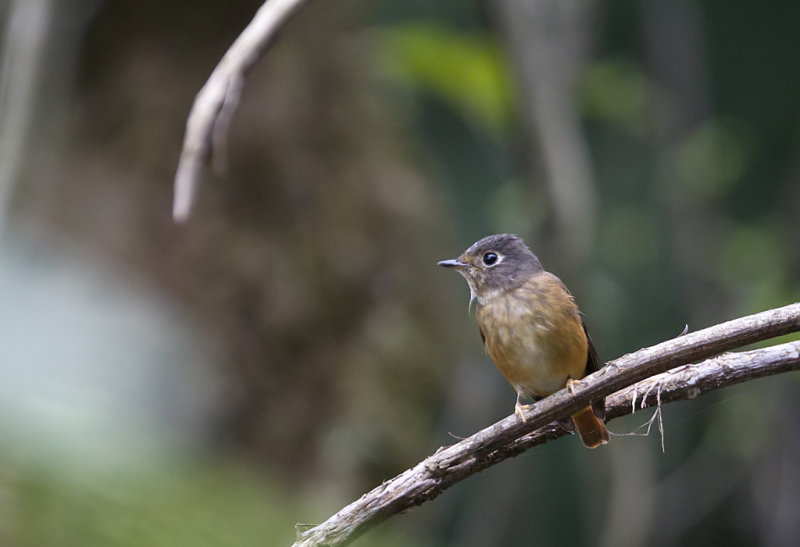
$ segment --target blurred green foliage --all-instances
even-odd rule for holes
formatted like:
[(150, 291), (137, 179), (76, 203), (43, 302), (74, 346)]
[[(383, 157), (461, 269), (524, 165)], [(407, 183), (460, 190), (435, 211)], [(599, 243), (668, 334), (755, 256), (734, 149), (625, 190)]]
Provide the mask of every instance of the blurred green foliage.
[(651, 85), (643, 73), (632, 63), (617, 59), (618, 60), (600, 60), (588, 67), (582, 82), (582, 100), (583, 114), (587, 120), (614, 125), (627, 130), (638, 136), (643, 136), (652, 124), (649, 114), (653, 106)]
[(464, 119), (478, 124), (481, 130), (498, 135), (508, 128), (512, 114), (512, 88), (508, 64), (500, 47), (492, 37), (484, 33), (466, 33), (428, 22), (397, 24), (380, 32), (381, 51), (380, 66), (401, 83), (412, 86), (423, 92), (429, 93), (457, 110)]
[(169, 547), (177, 545), (212, 545), (216, 546), (277, 545), (290, 543), (294, 533), (286, 526), (297, 514), (299, 506), (292, 498), (293, 493), (268, 482), (263, 475), (235, 461), (199, 462), (185, 457), (172, 460), (155, 459), (145, 468), (128, 469), (120, 468), (96, 472), (71, 473), (57, 467), (33, 466), (24, 462), (5, 461), (2, 476), (2, 484), (7, 493), (4, 502), (8, 509), (0, 524), (0, 535), (4, 544), (21, 546), (138, 546)]
[(746, 142), (746, 132), (732, 123), (728, 123), (724, 120), (714, 119), (701, 125), (679, 145), (675, 153), (675, 169), (679, 183), (684, 185), (685, 191), (692, 194), (692, 199), (701, 200), (718, 199), (730, 190), (730, 186), (741, 181), (746, 172), (749, 162), (749, 148)]

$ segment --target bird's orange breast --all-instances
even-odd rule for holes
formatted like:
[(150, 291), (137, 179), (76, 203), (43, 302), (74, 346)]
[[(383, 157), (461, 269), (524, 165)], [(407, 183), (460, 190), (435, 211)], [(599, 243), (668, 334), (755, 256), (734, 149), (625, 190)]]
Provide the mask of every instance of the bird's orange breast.
[(545, 272), (532, 277), (520, 286), (479, 300), (476, 315), (489, 354), (502, 374), (522, 396), (536, 398), (543, 397), (563, 388), (568, 378), (578, 379), (583, 376), (587, 362), (588, 344), (578, 310), (571, 296), (557, 277)]

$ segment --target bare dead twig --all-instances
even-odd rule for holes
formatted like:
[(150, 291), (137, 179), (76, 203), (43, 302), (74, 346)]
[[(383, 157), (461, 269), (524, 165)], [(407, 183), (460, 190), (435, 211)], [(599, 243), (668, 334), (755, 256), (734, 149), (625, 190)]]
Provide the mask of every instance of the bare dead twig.
[(541, 401), (525, 412), (527, 422), (523, 423), (513, 414), (458, 443), (441, 449), (418, 464), (362, 496), (319, 525), (300, 532), (294, 547), (347, 544), (370, 527), (392, 515), (416, 506), (436, 497), (456, 482), (528, 449), (566, 434), (561, 428), (549, 424), (568, 416), (605, 395), (608, 419), (631, 413), (635, 396), (648, 406), (656, 404), (659, 397), (662, 404), (677, 399), (691, 399), (704, 392), (763, 376), (800, 368), (800, 341), (743, 353), (722, 355), (699, 364), (662, 374), (672, 369), (745, 345), (788, 333), (800, 331), (800, 302), (791, 305), (734, 320), (688, 334), (618, 358), (608, 366), (582, 380), (574, 396), (565, 389)]
[(265, 52), (276, 33), (307, 0), (267, 0), (259, 9), (252, 20), (227, 51), (197, 96), (187, 121), (187, 128), (176, 174), (173, 210), (173, 218), (177, 221), (185, 221), (189, 216), (195, 191), (204, 168), (213, 160), (217, 166), (223, 165), (228, 131), (233, 113), (237, 108), (246, 74)]

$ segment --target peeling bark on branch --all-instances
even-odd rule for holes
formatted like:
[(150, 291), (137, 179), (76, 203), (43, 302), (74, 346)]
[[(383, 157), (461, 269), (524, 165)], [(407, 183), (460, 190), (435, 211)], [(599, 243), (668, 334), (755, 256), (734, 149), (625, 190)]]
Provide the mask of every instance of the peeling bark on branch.
[(676, 399), (691, 399), (704, 392), (763, 376), (800, 368), (800, 341), (760, 350), (719, 356), (696, 365), (687, 364), (745, 345), (800, 330), (800, 302), (791, 305), (723, 323), (626, 355), (608, 363), (606, 367), (582, 380), (573, 395), (563, 390), (537, 403), (524, 413), (528, 423), (522, 423), (513, 414), (456, 444), (442, 448), (418, 464), (362, 496), (323, 523), (299, 533), (295, 547), (319, 545), (346, 545), (367, 529), (390, 516), (433, 499), (454, 483), (530, 448), (566, 434), (561, 428), (549, 424), (566, 417), (605, 395), (608, 419), (631, 413), (634, 405), (653, 406), (660, 395), (661, 404)]

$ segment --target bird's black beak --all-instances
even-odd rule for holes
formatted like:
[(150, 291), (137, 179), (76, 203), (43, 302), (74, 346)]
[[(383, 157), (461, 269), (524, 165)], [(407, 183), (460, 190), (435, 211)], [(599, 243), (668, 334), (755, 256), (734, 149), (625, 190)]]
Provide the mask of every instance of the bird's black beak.
[(456, 259), (450, 259), (446, 260), (438, 261), (437, 265), (440, 266), (450, 268), (465, 268), (469, 266), (469, 265)]

